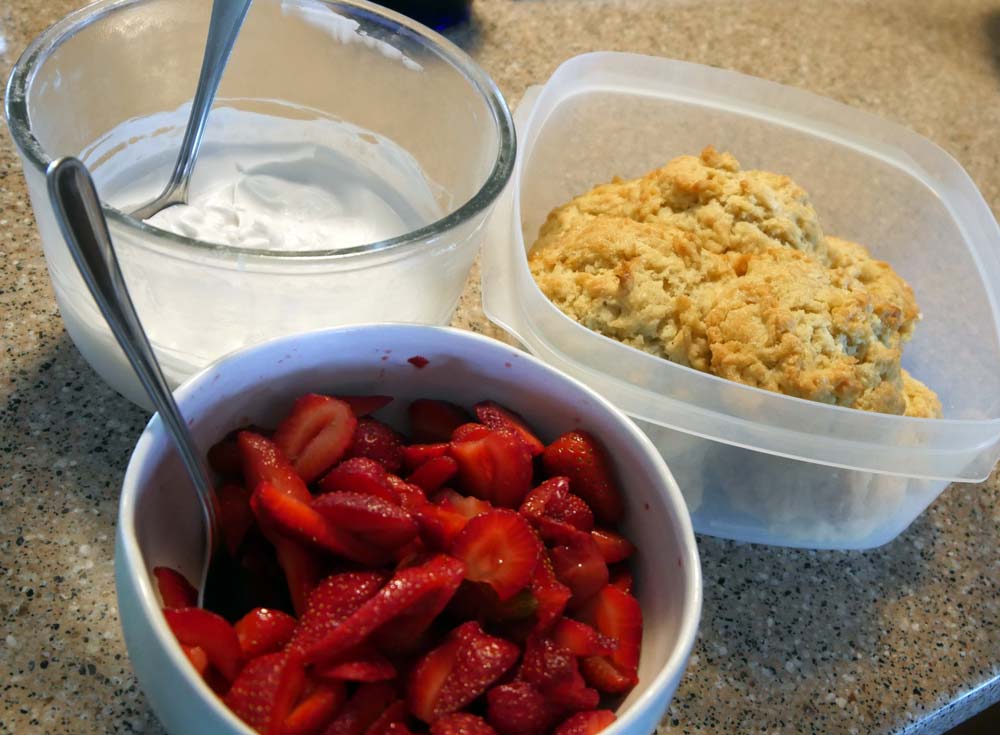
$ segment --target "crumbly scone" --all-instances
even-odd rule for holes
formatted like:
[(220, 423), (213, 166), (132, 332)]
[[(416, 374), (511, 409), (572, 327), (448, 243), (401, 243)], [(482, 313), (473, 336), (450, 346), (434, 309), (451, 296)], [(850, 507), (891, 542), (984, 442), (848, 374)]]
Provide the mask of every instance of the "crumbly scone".
[(887, 263), (873, 259), (862, 245), (824, 235), (806, 193), (787, 177), (760, 171), (742, 171), (733, 156), (708, 149), (699, 157), (683, 156), (639, 179), (600, 185), (550, 213), (528, 258), (531, 270), (541, 290), (564, 312), (588, 328), (665, 359), (749, 385), (825, 403), (895, 414), (940, 416), (940, 404), (934, 394), (899, 367), (903, 347), (920, 315), (910, 287)]

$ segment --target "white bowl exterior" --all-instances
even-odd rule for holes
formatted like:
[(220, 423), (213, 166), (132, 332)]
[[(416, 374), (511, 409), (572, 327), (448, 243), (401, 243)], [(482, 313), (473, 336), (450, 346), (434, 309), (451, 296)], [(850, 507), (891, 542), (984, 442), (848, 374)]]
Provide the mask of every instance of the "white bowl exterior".
[[(526, 354), (492, 339), (452, 329), (409, 325), (382, 325), (340, 328), (281, 338), (242, 350), (215, 363), (177, 390), (178, 402), (202, 450), (233, 428), (253, 421), (272, 425), (295, 397), (309, 391), (349, 394), (384, 393), (400, 398), (378, 415), (393, 423), (403, 415), (407, 399), (438, 396), (467, 406), (490, 397), (523, 414), (545, 440), (577, 426), (595, 432), (607, 446), (626, 494), (626, 532), (638, 545), (635, 573), (645, 624), (639, 684), (622, 705), (622, 717), (606, 734), (653, 732), (680, 680), (695, 637), (701, 606), (701, 576), (694, 536), (681, 493), (656, 449), (628, 418), (587, 387)], [(158, 418), (154, 417), (137, 443), (124, 480), (116, 552), (119, 607), (127, 646), (138, 678), (156, 713), (171, 733), (250, 733), (197, 678), (166, 627), (148, 572), (156, 565), (171, 565), (195, 577), (199, 531), (193, 495)], [(406, 361), (417, 354), (430, 360), (420, 369)]]

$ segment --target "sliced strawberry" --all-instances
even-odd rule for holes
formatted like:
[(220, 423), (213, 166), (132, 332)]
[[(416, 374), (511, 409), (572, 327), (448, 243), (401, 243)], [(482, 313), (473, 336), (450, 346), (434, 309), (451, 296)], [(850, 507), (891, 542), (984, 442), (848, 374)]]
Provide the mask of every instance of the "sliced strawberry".
[(237, 440), (243, 460), (243, 472), (248, 488), (256, 488), (263, 480), (268, 482), (284, 494), (306, 503), (311, 500), (311, 494), (302, 479), (296, 472), (288, 459), (274, 442), (258, 434), (242, 430), (237, 436)]
[(307, 394), (297, 400), (290, 413), (279, 425), (274, 434), (274, 441), (305, 482), (311, 482), (341, 459), (351, 445), (358, 422), (348, 404), (335, 398), (314, 394)]
[(316, 553), (297, 541), (278, 536), (273, 540), (278, 561), (284, 575), (295, 614), (300, 615), (305, 611), (307, 598), (321, 578), (323, 566)]
[(382, 588), (388, 578), (382, 572), (350, 572), (332, 575), (321, 581), (310, 594), (305, 610), (290, 645), (291, 649), (300, 650), (307, 649), (328, 636), (345, 620), (353, 614)]
[(527, 517), (543, 539), (552, 543), (569, 543), (577, 536), (590, 530), (593, 526), (593, 515), (582, 499), (569, 493), (569, 479), (564, 477), (555, 477), (547, 480), (528, 493), (518, 512)]
[(469, 519), (493, 509), (492, 505), (488, 502), (472, 496), (464, 496), (451, 489), (446, 488), (438, 492), (434, 497), (435, 504), (457, 512)]
[(254, 658), (258, 656), (279, 651), (291, 640), (297, 625), (296, 619), (282, 611), (259, 607), (252, 610), (237, 622), (234, 627), (242, 651), (246, 659)]
[(388, 472), (399, 473), (403, 469), (402, 437), (388, 425), (373, 418), (361, 418), (358, 422), (351, 444), (346, 453), (346, 457), (363, 457), (378, 461)]
[(502, 507), (518, 508), (531, 488), (533, 467), (530, 454), (520, 441), (509, 435), (491, 431), (480, 439), (452, 442), (450, 451), (458, 466), (458, 477), (463, 490), (470, 494)]
[(222, 477), (237, 480), (242, 476), (242, 457), (236, 441), (235, 432), (225, 437), (210, 448), (207, 453), (207, 460), (211, 469)]
[(345, 492), (337, 492), (318, 496), (311, 505), (328, 523), (345, 534), (354, 537), (359, 545), (369, 544), (383, 550), (396, 550), (417, 536), (420, 527), (409, 513), (397, 505), (374, 495)]
[(494, 430), (511, 433), (520, 438), (527, 447), (532, 456), (538, 456), (544, 451), (545, 446), (527, 426), (522, 417), (516, 413), (492, 401), (485, 401), (477, 404), (474, 408), (477, 417), (481, 423)]
[(367, 396), (337, 396), (336, 398), (348, 404), (356, 418), (361, 418), (377, 411), (386, 406), (394, 400), (391, 396), (375, 395)]
[(590, 536), (582, 534), (577, 538), (573, 539), (570, 543), (556, 546), (549, 551), (556, 577), (572, 591), (571, 606), (581, 604), (599, 592), (608, 583), (609, 577), (607, 566), (596, 544)]
[(598, 632), (617, 641), (617, 648), (609, 655), (584, 658), (581, 663), (583, 673), (592, 686), (610, 693), (621, 693), (629, 690), (636, 682), (642, 635), (642, 615), (639, 603), (633, 596), (612, 585), (607, 585), (580, 610), (580, 618), (594, 627)]
[(160, 566), (153, 569), (153, 573), (156, 580), (162, 603), (164, 608), (179, 608), (194, 607), (197, 603), (197, 591), (184, 576), (172, 568)]
[(421, 538), (429, 548), (440, 551), (449, 551), (452, 547), (456, 538), (466, 525), (469, 520), (464, 515), (446, 506), (424, 503), (413, 509), (412, 514), (419, 526)]
[(405, 722), (407, 714), (406, 702), (398, 698), (395, 702), (391, 703), (367, 729), (365, 735), (399, 735), (400, 731), (396, 727), (401, 725), (405, 729)]
[(163, 611), (167, 623), (177, 639), (182, 644), (190, 647), (197, 646), (204, 650), (210, 663), (229, 681), (234, 681), (244, 661), (238, 638), (232, 626), (221, 616), (199, 608), (189, 607), (187, 608), (167, 609)]
[(523, 589), (508, 600), (502, 602), (489, 584), (470, 582), (466, 580), (461, 585), (449, 605), (449, 613), (454, 617), (464, 620), (476, 619), (493, 623), (509, 623), (531, 618), (537, 610), (537, 602), (529, 589)]
[(550, 703), (563, 710), (573, 710), (592, 709), (599, 704), (599, 695), (596, 690), (588, 688), (580, 672), (576, 657), (568, 650), (549, 638), (532, 637), (526, 644), (524, 654), (518, 676), (538, 689)]
[(556, 710), (534, 686), (522, 679), (495, 687), (487, 692), (487, 719), (500, 735), (543, 735), (548, 732), (557, 715)]
[(624, 537), (614, 532), (603, 529), (594, 529), (591, 534), (605, 562), (610, 564), (622, 561), (630, 557), (635, 552), (635, 546)]
[(352, 492), (373, 495), (395, 503), (400, 502), (399, 493), (393, 488), (389, 473), (380, 463), (370, 458), (362, 457), (354, 457), (342, 461), (318, 482), (319, 490), (324, 493), (339, 492)]
[(553, 735), (595, 735), (612, 724), (616, 718), (615, 714), (609, 710), (590, 710), (592, 711), (579, 712), (570, 716), (553, 731)]
[(407, 481), (420, 487), (426, 492), (432, 492), (444, 486), (458, 471), (458, 466), (454, 459), (448, 456), (444, 456), (431, 459), (421, 465), (408, 476)]
[[(460, 561), (444, 555), (438, 555), (421, 565), (400, 570), (380, 591), (366, 601), (348, 617), (327, 632), (305, 646), (305, 661), (315, 663), (333, 660), (364, 641), (374, 632), (390, 621), (394, 621), (394, 627), (405, 625), (408, 617), (427, 617), (427, 625), (445, 606), (464, 576), (464, 566)], [(429, 596), (436, 602), (430, 610), (419, 605)]]
[(618, 568), (614, 569), (609, 569), (610, 573), (610, 584), (618, 588), (627, 593), (632, 594), (633, 584), (633, 576), (631, 571), (626, 565), (622, 565)]
[(221, 531), (225, 547), (231, 557), (236, 557), (244, 538), (254, 523), (254, 517), (249, 503), (251, 493), (246, 487), (232, 483), (225, 483), (216, 492), (216, 508), (218, 524)]
[(398, 697), (394, 687), (386, 682), (361, 684), (354, 694), (341, 708), (322, 735), (364, 735), (368, 729), (379, 717)]
[(463, 712), (456, 712), (436, 719), (431, 725), (430, 730), (431, 735), (497, 735), (496, 731), (482, 718), (472, 714)]
[(455, 428), (470, 420), (468, 414), (460, 407), (445, 401), (425, 399), (417, 399), (410, 404), (408, 409), (412, 439), (416, 442), (421, 443), (448, 442)]
[(305, 675), (301, 664), (296, 657), (285, 653), (272, 653), (253, 659), (245, 665), (222, 700), (239, 717), (251, 727), (264, 735), (279, 735), (286, 718), (293, 709), (305, 686)]
[(587, 624), (566, 617), (559, 619), (552, 632), (552, 637), (555, 642), (578, 657), (611, 654), (617, 647), (617, 641), (602, 634)]
[(491, 585), (501, 600), (507, 600), (529, 584), (541, 550), (541, 545), (525, 519), (513, 510), (498, 509), (471, 518), (455, 539), (451, 553), (466, 564), (466, 579), (477, 582), (485, 582)]
[(424, 505), (427, 501), (426, 495), (419, 486), (407, 482), (395, 475), (389, 474), (387, 477), (387, 481), (399, 497), (399, 504), (405, 510), (412, 513), (414, 509)]
[(407, 701), (411, 712), (420, 719), (428, 723), (463, 707), (482, 694), (516, 662), (520, 651), (517, 646), (503, 639), (485, 634), (477, 622), (470, 621), (454, 629), (443, 644), (423, 657), (411, 673), (407, 690)]
[(600, 521), (612, 525), (621, 519), (623, 509), (621, 494), (614, 481), (611, 465), (602, 446), (588, 433), (581, 431), (573, 431), (562, 435), (546, 448), (542, 456), (543, 467), (548, 477), (563, 476), (569, 477), (572, 491), (583, 498)]
[(345, 701), (347, 696), (346, 685), (342, 682), (322, 682), (307, 685), (307, 693), (285, 718), (281, 730), (281, 735), (318, 735), (330, 722)]
[(207, 655), (204, 650), (199, 646), (188, 646), (181, 644), (181, 647), (186, 656), (200, 676), (204, 677), (210, 665)]
[(339, 658), (315, 667), (315, 674), (323, 679), (364, 682), (390, 681), (396, 678), (397, 672), (392, 662), (376, 650), (373, 646), (363, 644)]
[(490, 429), (482, 424), (471, 422), (460, 425), (451, 433), (451, 441), (456, 442), (473, 441), (484, 437), (491, 433)]
[(404, 466), (407, 470), (411, 472), (430, 459), (447, 455), (450, 444), (445, 442), (430, 444), (411, 444), (403, 447), (402, 451)]
[(562, 615), (572, 594), (571, 590), (560, 582), (556, 577), (549, 555), (543, 551), (535, 568), (530, 585), (530, 589), (537, 602), (536, 616), (537, 620), (536, 629), (541, 633), (551, 628)]
[[(284, 494), (265, 480), (259, 484), (251, 499), (251, 506), (260, 523), (293, 540), (319, 548), (368, 566), (375, 566), (387, 560), (386, 555), (352, 534), (344, 531), (330, 522), (310, 504)], [(317, 498), (335, 497), (339, 493)]]

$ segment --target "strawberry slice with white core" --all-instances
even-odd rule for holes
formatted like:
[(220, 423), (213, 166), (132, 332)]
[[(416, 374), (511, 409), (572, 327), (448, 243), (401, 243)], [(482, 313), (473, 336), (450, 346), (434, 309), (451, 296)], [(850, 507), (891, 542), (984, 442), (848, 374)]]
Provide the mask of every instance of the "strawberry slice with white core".
[(533, 468), (531, 456), (523, 443), (511, 435), (490, 431), (480, 438), (463, 441), (452, 441), (451, 455), (458, 464), (458, 478), (463, 489), (468, 493), (502, 507), (518, 508), (531, 488)]
[(357, 420), (349, 404), (336, 398), (314, 394), (307, 394), (296, 401), (291, 412), (279, 425), (274, 434), (274, 442), (288, 459), (305, 482), (312, 482), (343, 457), (353, 441), (357, 424)]
[(498, 509), (475, 516), (470, 520), (456, 538), (451, 553), (465, 563), (467, 580), (491, 584), (501, 601), (508, 599), (529, 584), (541, 551), (541, 546), (535, 534), (526, 520), (516, 512), (504, 509)]

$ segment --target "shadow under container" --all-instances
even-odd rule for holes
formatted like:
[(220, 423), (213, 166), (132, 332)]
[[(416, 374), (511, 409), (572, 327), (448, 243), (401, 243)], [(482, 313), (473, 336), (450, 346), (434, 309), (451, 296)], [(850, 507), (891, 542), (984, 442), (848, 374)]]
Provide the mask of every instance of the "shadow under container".
[[(438, 34), (396, 13), (364, 1), (258, 0), (251, 7), (223, 79), (215, 106), (343, 123), (392, 141), (411, 157), (434, 186), (442, 215), (417, 230), (386, 240), (339, 250), (281, 252), (217, 245), (165, 232), (105, 205), (111, 232), (131, 295), (169, 382), (175, 386), (216, 358), (245, 345), (287, 333), (351, 323), (393, 321), (439, 324), (449, 321), (481, 241), (484, 220), (512, 171), (515, 149), (513, 125), (506, 104), (492, 81), (466, 54)], [(36, 39), (17, 62), (8, 85), (4, 111), (20, 155), (54, 290), (67, 331), (86, 359), (109, 384), (132, 401), (149, 407), (143, 392), (79, 276), (58, 230), (43, 182), (50, 160), (69, 154), (84, 158), (101, 188), (101, 160), (87, 160), (86, 152), (124, 122), (182, 108), (192, 97), (198, 73), (211, 5), (203, 0), (103, 0), (67, 16)], [(186, 116), (174, 128), (151, 135), (174, 157)], [(227, 131), (212, 127), (211, 116), (203, 150), (224, 142)], [(125, 139), (120, 147), (151, 143)]]
[[(732, 72), (679, 61), (616, 53), (596, 53), (569, 59), (542, 88), (529, 88), (515, 115), (521, 143), (512, 184), (492, 217), (483, 256), (483, 296), (486, 315), (520, 339), (532, 353), (597, 390), (634, 419), (663, 454), (683, 491), (697, 532), (741, 541), (820, 549), (863, 549), (879, 546), (898, 536), (953, 481), (983, 481), (1000, 457), (1000, 319), (996, 289), (1000, 281), (1000, 229), (977, 188), (955, 160), (933, 143), (898, 125), (810, 93)], [(938, 393), (943, 405), (944, 419), (908, 418), (822, 404), (750, 387), (666, 361), (589, 330), (566, 316), (541, 293), (530, 273), (526, 255), (549, 211), (614, 176), (637, 177), (681, 154), (696, 154), (708, 145), (732, 152), (745, 168), (786, 173), (808, 192), (825, 232), (867, 245), (875, 257), (889, 262), (912, 285), (924, 316), (903, 353), (903, 367)]]

